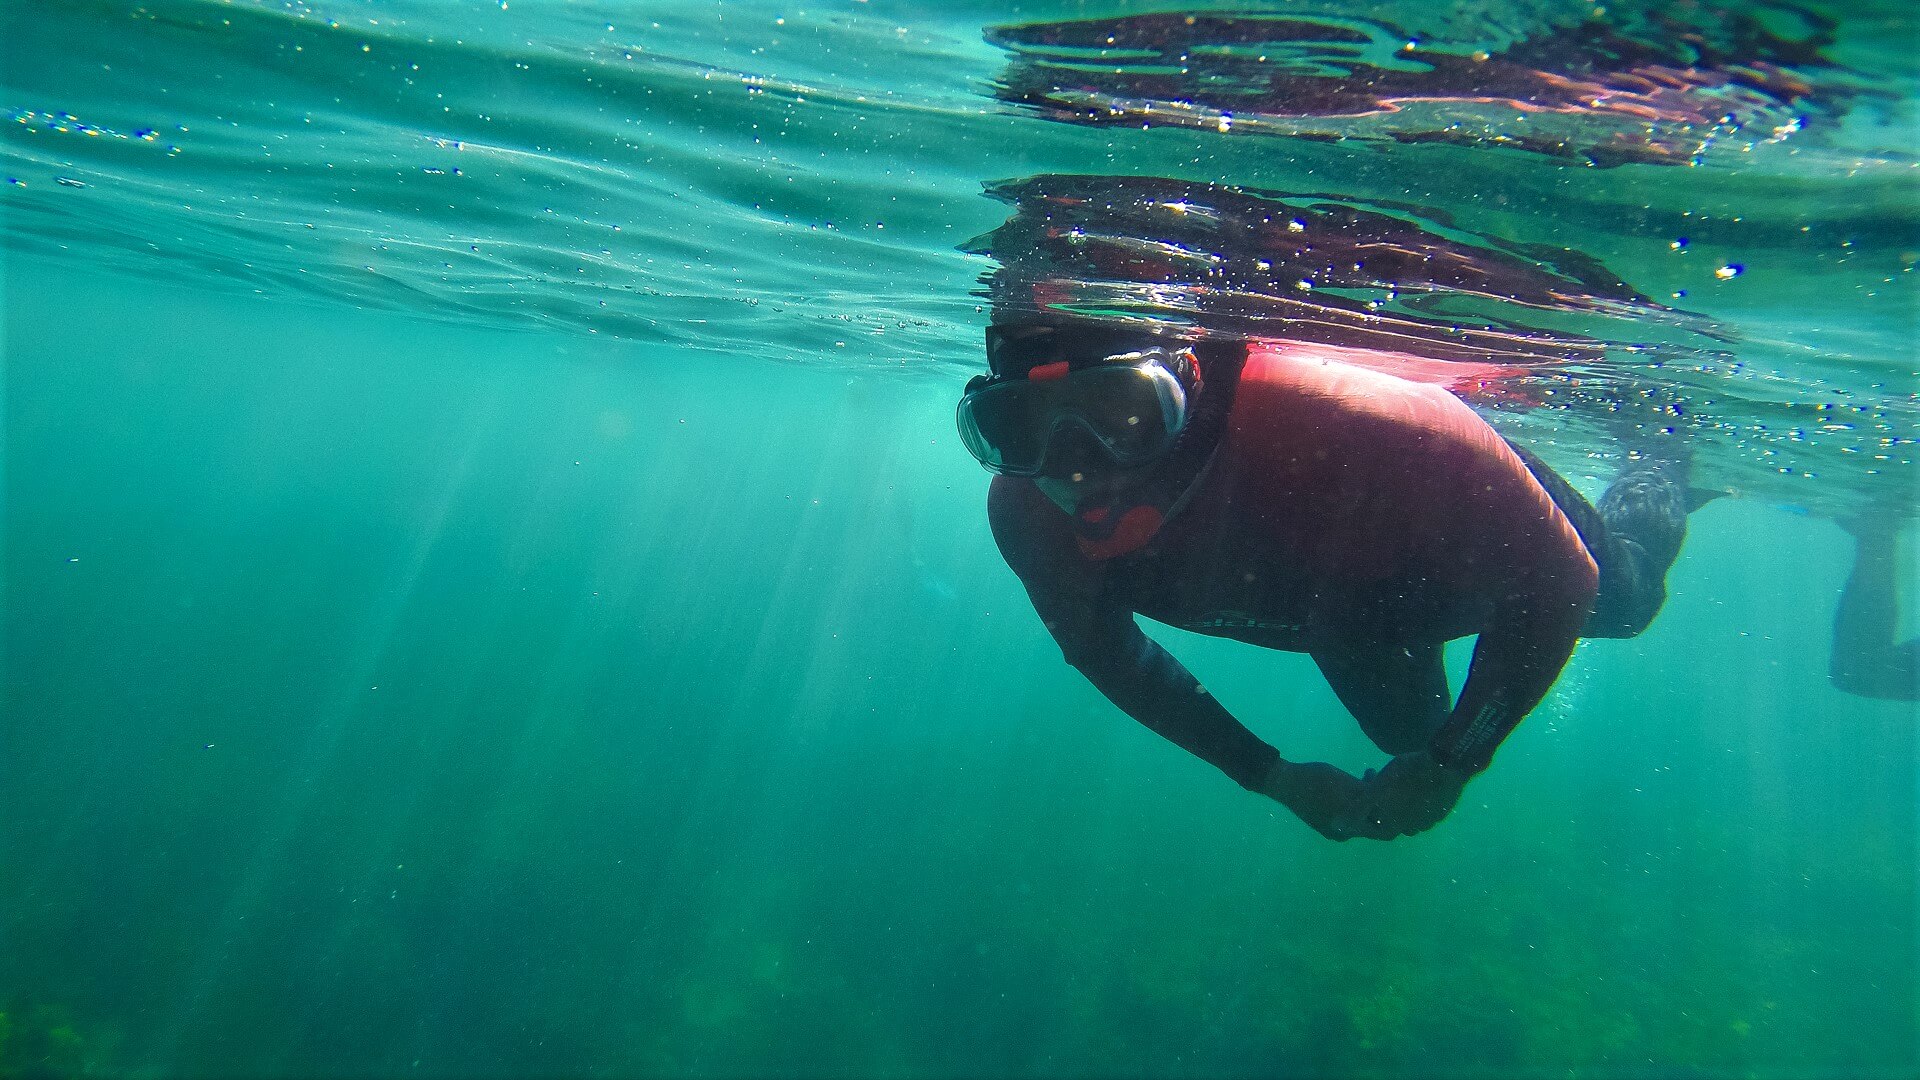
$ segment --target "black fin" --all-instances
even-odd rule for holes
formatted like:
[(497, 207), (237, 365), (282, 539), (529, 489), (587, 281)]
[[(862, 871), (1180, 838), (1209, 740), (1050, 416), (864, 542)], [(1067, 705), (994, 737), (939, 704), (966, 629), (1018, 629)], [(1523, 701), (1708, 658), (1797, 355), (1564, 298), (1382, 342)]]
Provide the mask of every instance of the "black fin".
[(1718, 498), (1731, 497), (1732, 493), (1721, 490), (1707, 488), (1691, 487), (1687, 493), (1687, 509), (1690, 514)]

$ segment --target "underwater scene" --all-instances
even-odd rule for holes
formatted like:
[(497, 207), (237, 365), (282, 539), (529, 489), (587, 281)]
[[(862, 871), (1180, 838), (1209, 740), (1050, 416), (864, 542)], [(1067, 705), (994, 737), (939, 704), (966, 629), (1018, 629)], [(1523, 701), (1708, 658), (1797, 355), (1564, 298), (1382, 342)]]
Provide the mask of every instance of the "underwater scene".
[(1920, 13), (1905, 0), (1282, 1), (0, 0), (0, 562), (0, 1078), (1098, 1077), (1899, 1078), (1920, 1075), (1920, 767), (1916, 694)]

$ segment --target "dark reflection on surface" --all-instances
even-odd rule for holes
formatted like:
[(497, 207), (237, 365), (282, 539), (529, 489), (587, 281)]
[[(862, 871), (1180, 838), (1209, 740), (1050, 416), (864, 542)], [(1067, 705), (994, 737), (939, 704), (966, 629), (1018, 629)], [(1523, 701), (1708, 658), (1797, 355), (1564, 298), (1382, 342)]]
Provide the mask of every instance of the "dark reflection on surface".
[(1419, 381), (1442, 382), (1473, 398), (1525, 396), (1514, 380), (1530, 375), (1606, 379), (1600, 364), (1629, 332), (1640, 342), (1657, 329), (1694, 337), (1717, 333), (1710, 321), (1656, 303), (1585, 255), (1563, 249), (1517, 244), (1453, 227), (1444, 215), (1410, 206), (1365, 205), (1331, 195), (1296, 195), (1155, 177), (1047, 175), (990, 184), (988, 192), (1015, 210), (1004, 224), (969, 245), (1000, 263), (983, 281), (997, 321), (1068, 317), (1172, 323), (1231, 338), (1273, 338), (1367, 350), (1357, 358)]
[(1820, 51), (1833, 42), (1833, 20), (1787, 3), (1757, 3), (1730, 9), (1694, 4), (1664, 6), (1622, 17), (1597, 6), (1585, 21), (1536, 27), (1503, 42), (1432, 39), (1388, 22), (1248, 14), (1154, 14), (989, 28), (987, 38), (1013, 55), (996, 93), (1002, 100), (1034, 107), (1050, 118), (1091, 125), (1173, 125), (1296, 136), (1495, 145), (1608, 166), (1630, 162), (1686, 164), (1723, 139), (1783, 138), (1800, 130), (1809, 115), (1842, 110), (1847, 93), (1813, 77), (1833, 68)]

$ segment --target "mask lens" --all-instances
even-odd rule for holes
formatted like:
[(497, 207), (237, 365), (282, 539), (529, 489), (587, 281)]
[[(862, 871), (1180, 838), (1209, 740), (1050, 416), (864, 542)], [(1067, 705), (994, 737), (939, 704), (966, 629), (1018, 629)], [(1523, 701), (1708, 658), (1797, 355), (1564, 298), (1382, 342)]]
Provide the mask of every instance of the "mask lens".
[(958, 416), (960, 433), (970, 452), (985, 465), (998, 472), (1029, 475), (1039, 468), (1049, 433), (1047, 394), (1024, 382), (990, 384), (962, 399)]
[(1156, 362), (1086, 368), (1054, 381), (1011, 380), (970, 386), (957, 411), (960, 433), (970, 452), (991, 470), (1012, 475), (1035, 475), (1044, 468), (1049, 445), (1066, 426), (1083, 429), (1121, 466), (1139, 465), (1164, 453), (1184, 425), (1184, 395), (1174, 377)]
[(1136, 464), (1163, 453), (1184, 423), (1184, 397), (1172, 376), (1156, 365), (1131, 365), (1089, 370), (1077, 396), (1076, 417), (1096, 436), (1121, 465)]

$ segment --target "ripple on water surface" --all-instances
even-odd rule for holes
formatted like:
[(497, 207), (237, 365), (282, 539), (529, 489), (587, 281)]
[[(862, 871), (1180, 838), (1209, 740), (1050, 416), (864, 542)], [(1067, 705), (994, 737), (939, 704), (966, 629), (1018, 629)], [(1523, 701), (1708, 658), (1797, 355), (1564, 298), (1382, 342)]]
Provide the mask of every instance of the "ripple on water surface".
[[(1044, 273), (1132, 318), (1198, 323), (1221, 333), (1394, 325), (1418, 356), (1499, 337), (1528, 354), (1536, 388), (1490, 406), (1536, 439), (1590, 442), (1588, 427), (1674, 425), (1699, 438), (1712, 482), (1781, 501), (1840, 508), (1912, 485), (1914, 264), (1920, 239), (1909, 131), (1914, 72), (1897, 45), (1912, 19), (1899, 5), (1826, 11), (1794, 5), (1506, 4), (1442, 11), (1429, 5), (1301, 6), (1279, 17), (1193, 11), (1085, 20), (1078, 5), (959, 12), (885, 2), (817, 12), (759, 2), (640, 15), (621, 6), (57, 1), (12, 18), (5, 48), (0, 231), (11, 248), (185, 280), (496, 324), (649, 340), (795, 362), (956, 372), (977, 364), (979, 328), (1020, 274)], [(1174, 188), (1197, 194), (1185, 206), (1282, 206), (1323, 241), (1259, 272), (1245, 239), (1146, 212)], [(1051, 211), (1021, 198), (1052, 186), (1101, 195), (1075, 213), (1111, 250), (1191, 254), (1173, 274), (1141, 275), (1146, 262), (1040, 254)], [(1467, 258), (1487, 280), (1423, 276), (1390, 258)]]

